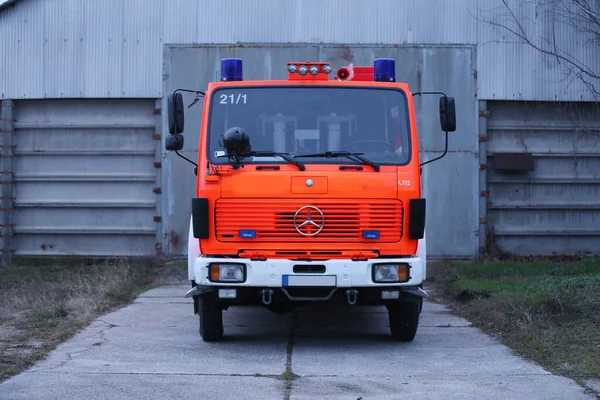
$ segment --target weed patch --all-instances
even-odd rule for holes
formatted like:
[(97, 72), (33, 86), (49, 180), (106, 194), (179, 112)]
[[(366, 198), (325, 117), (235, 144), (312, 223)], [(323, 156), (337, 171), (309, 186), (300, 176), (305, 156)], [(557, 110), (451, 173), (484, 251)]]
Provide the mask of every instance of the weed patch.
[(487, 332), (493, 335), (525, 357), (535, 361), (552, 372), (573, 378), (582, 385), (591, 380), (600, 380), (600, 259), (576, 261), (546, 260), (469, 263), (448, 268), (436, 276), (433, 283), (444, 302), (448, 303), (459, 313)]
[(158, 282), (187, 280), (185, 263), (175, 263), (163, 264), (155, 260), (58, 260), (52, 263), (36, 260), (20, 260), (12, 266), (0, 269), (0, 382), (22, 371), (44, 356), (61, 342), (69, 338), (80, 329), (102, 314), (129, 303), (141, 292)]

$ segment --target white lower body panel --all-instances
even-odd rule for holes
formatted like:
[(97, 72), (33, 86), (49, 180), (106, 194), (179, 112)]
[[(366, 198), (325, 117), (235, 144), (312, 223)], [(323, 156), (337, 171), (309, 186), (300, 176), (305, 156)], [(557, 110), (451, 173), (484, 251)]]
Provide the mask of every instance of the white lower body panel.
[[(355, 261), (347, 259), (335, 259), (324, 261), (314, 261), (310, 262), (285, 259), (268, 259), (264, 261), (253, 261), (249, 259), (237, 258), (215, 258), (200, 256), (195, 259), (194, 266), (194, 279), (197, 285), (210, 286), (282, 288), (287, 286), (306, 287), (341, 287), (339, 288), (394, 286), (413, 286), (420, 285), (424, 279), (424, 263), (420, 257), (385, 259), (373, 259), (362, 261)], [(208, 266), (212, 263), (228, 263), (244, 263), (246, 267), (246, 280), (242, 283), (221, 283), (211, 282), (208, 278)], [(395, 263), (406, 263), (410, 265), (410, 280), (402, 283), (375, 283), (372, 278), (373, 265), (379, 263)], [(325, 265), (325, 273), (293, 273), (294, 265)]]

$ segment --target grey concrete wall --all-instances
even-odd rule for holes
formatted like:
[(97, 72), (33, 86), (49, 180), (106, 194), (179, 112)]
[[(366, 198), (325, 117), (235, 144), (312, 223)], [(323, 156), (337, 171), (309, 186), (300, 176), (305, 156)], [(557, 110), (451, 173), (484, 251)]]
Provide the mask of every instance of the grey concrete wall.
[[(287, 79), (286, 62), (292, 60), (319, 60), (331, 62), (334, 70), (351, 62), (357, 65), (372, 65), (374, 58), (391, 57), (396, 59), (397, 80), (410, 83), (413, 92), (430, 90), (443, 91), (457, 99), (457, 132), (450, 133), (449, 153), (445, 158), (423, 167), (424, 194), (428, 199), (427, 236), (428, 254), (433, 257), (454, 258), (471, 257), (477, 254), (478, 208), (478, 128), (474, 48), (467, 46), (440, 46), (436, 47), (406, 46), (393, 47), (385, 46), (295, 45), (208, 46), (169, 46), (165, 48), (164, 93), (170, 93), (177, 88), (205, 90), (209, 81), (215, 81), (220, 69), (220, 59), (227, 57), (239, 57), (244, 60), (244, 79)], [(195, 194), (193, 167), (173, 154), (164, 154), (163, 186), (167, 193), (163, 209), (163, 227), (169, 254), (182, 255), (187, 253), (187, 235), (189, 226), (190, 200)], [(423, 161), (436, 157), (444, 150), (444, 135), (439, 126), (438, 96), (416, 98), (416, 105), (421, 151)], [(202, 101), (186, 111), (185, 148), (182, 154), (193, 159), (197, 157)], [(166, 113), (163, 113), (163, 133), (167, 135)], [(187, 95), (186, 104), (192, 101), (193, 96)]]

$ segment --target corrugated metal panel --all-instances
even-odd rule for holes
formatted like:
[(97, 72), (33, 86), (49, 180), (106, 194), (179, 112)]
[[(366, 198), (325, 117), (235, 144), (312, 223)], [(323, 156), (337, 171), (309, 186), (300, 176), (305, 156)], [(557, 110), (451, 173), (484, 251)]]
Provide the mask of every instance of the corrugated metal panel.
[(179, 0), (175, 6), (173, 2), (163, 1), (162, 17), (164, 21), (162, 35), (163, 42), (167, 44), (195, 44), (198, 36), (198, 26), (205, 21), (204, 11), (197, 0)]
[[(233, 43), (240, 42), (374, 44), (400, 44), (433, 43), (464, 44), (473, 43), (476, 38), (476, 20), (470, 16), (476, 14), (476, 0), (454, 0), (450, 1), (428, 0), (399, 2), (395, 0), (361, 0), (348, 2), (347, 0), (330, 0), (326, 2), (318, 0), (291, 1), (269, 0), (225, 0), (221, 1), (203, 0), (200, 3), (200, 21), (197, 42), (202, 43)], [(212, 16), (203, 20), (201, 15)]]
[[(106, 98), (122, 96), (123, 86), (123, 23), (137, 24), (137, 18), (132, 21), (126, 21), (123, 17), (123, 2), (116, 0), (103, 0), (105, 1), (83, 2), (78, 3), (83, 9), (85, 25), (81, 35), (81, 41), (84, 55), (82, 59), (70, 61), (79, 64), (84, 72), (83, 97), (101, 97)], [(44, 34), (52, 37), (51, 31)], [(140, 60), (141, 64), (146, 60)]]
[[(159, 82), (158, 91), (154, 96), (162, 98), (162, 90), (160, 90), (160, 83), (162, 75), (162, 32), (163, 21), (161, 0), (129, 0), (124, 2), (120, 1), (123, 10), (122, 17), (124, 22), (122, 28), (122, 54), (123, 60), (121, 92), (120, 97), (145, 97), (147, 91), (146, 86), (151, 82)], [(128, 23), (136, 20), (135, 24)]]
[(44, 67), (43, 52), (44, 44), (42, 40), (32, 40), (33, 32), (39, 32), (44, 23), (43, 14), (44, 7), (38, 2), (26, 1), (28, 2), (20, 2), (14, 6), (0, 12), (0, 52), (3, 56), (0, 59), (3, 68), (0, 77), (0, 89), (2, 98), (24, 98), (43, 95), (43, 79), (46, 72)]
[(154, 220), (157, 202), (153, 190), (156, 186), (157, 172), (154, 165), (156, 146), (153, 136), (155, 129), (154, 100), (33, 100), (16, 102), (14, 120), (15, 133), (13, 141), (16, 147), (13, 165), (15, 189), (14, 227), (17, 255), (151, 255), (155, 254), (156, 224)]
[[(576, 77), (568, 73), (571, 66), (562, 60), (533, 49), (503, 28), (481, 21), (478, 32), (479, 94), (480, 99), (499, 100), (577, 101), (587, 101), (594, 100), (592, 92)], [(600, 53), (597, 42), (588, 40), (585, 35), (574, 28), (571, 21), (566, 20), (565, 15), (557, 16), (563, 6), (569, 2), (550, 1), (542, 2), (515, 0), (508, 0), (508, 5), (521, 23), (525, 34), (537, 45), (545, 49), (554, 50), (555, 45), (560, 54), (568, 54), (578, 61), (598, 72), (600, 61)], [(499, 1), (480, 1), (479, 18), (485, 21), (490, 21), (519, 32), (519, 28), (507, 10)], [(499, 3), (491, 7), (490, 2)]]
[[(15, 7), (0, 13), (0, 51), (10, 55), (1, 62), (7, 74), (0, 77), (1, 94), (4, 98), (127, 97), (162, 97), (162, 74), (163, 42), (180, 44), (253, 42), (262, 43), (379, 43), (396, 45), (426, 43), (476, 44), (476, 22), (471, 16), (476, 10), (476, 0), (456, 0), (451, 3), (440, 0), (427, 0), (419, 2), (397, 2), (393, 0), (357, 0), (351, 3), (339, 0), (318, 3), (314, 0), (300, 2), (264, 0), (222, 1), (207, 0), (201, 1), (183, 0), (176, 3), (159, 0), (108, 0), (89, 2), (73, 0), (33, 1), (19, 2)], [(432, 8), (440, 11), (432, 15)]]
[[(21, 2), (0, 12), (0, 54), (7, 55), (1, 59), (0, 94), (3, 98), (118, 97), (162, 97), (162, 74), (163, 44), (256, 43), (304, 43), (418, 45), (441, 44), (478, 44), (479, 99), (496, 100), (554, 100), (571, 101), (594, 100), (588, 89), (576, 79), (567, 78), (565, 65), (514, 40), (506, 31), (476, 20), (489, 18), (501, 23), (510, 21), (502, 14), (502, 5), (496, 0), (425, 0), (421, 1), (369, 0), (292, 1), (270, 0), (182, 0), (175, 2), (160, 0), (107, 0), (88, 2), (73, 0), (34, 0)], [(537, 37), (551, 35), (553, 25), (560, 34), (555, 36), (558, 45), (588, 65), (600, 65), (600, 55), (595, 44), (586, 42), (570, 25), (562, 25), (534, 2), (511, 0), (510, 4), (522, 19), (526, 31)]]
[[(165, 60), (166, 78), (165, 91), (170, 92), (179, 87), (204, 88), (220, 69), (219, 60), (224, 57), (238, 56), (244, 59), (244, 76), (248, 79), (286, 79), (287, 73), (285, 66), (286, 60), (319, 59), (330, 59), (334, 70), (351, 61), (361, 64), (378, 57), (387, 56), (406, 61), (397, 64), (397, 73), (416, 90), (441, 90), (456, 97), (459, 124), (456, 132), (451, 133), (448, 155), (443, 159), (423, 167), (424, 194), (428, 200), (427, 230), (436, 233), (427, 237), (428, 254), (436, 258), (471, 257), (477, 253), (478, 203), (477, 193), (478, 189), (477, 159), (474, 154), (477, 150), (477, 106), (473, 48), (469, 46), (427, 48), (418, 46), (393, 48), (382, 46), (288, 45), (216, 46), (172, 47)], [(164, 235), (171, 240), (169, 255), (186, 255), (191, 206), (189, 199), (195, 195), (194, 186), (179, 184), (183, 182), (194, 182), (193, 167), (169, 152), (166, 157), (163, 179), (169, 203), (164, 205)], [(423, 97), (415, 101), (423, 161), (440, 155), (444, 147), (444, 136), (439, 127), (437, 96)], [(185, 147), (183, 154), (192, 159), (197, 158), (202, 102), (186, 111)], [(194, 98), (190, 94), (184, 94), (187, 105)], [(197, 73), (195, 68), (198, 64), (206, 67)], [(163, 118), (163, 132), (167, 132), (165, 116)]]
[[(556, 103), (488, 102), (489, 113), (488, 126), (488, 160), (489, 220), (495, 233), (496, 240), (502, 250), (519, 254), (535, 255), (592, 253), (600, 255), (600, 166), (600, 124), (600, 105), (591, 103)], [(499, 153), (529, 153), (533, 155), (535, 170), (528, 172), (504, 172), (493, 168), (491, 156)]]
[(44, 98), (85, 97), (89, 98), (136, 97), (140, 98), (161, 97), (163, 25), (163, 0), (108, 0), (89, 2), (74, 0), (58, 0), (50, 1), (36, 0), (19, 3), (14, 7), (0, 13), (0, 48), (7, 56), (1, 62), (5, 72), (0, 78), (0, 86), (3, 98)]
[(44, 74), (41, 88), (44, 93), (44, 97), (54, 94), (54, 97), (62, 98), (74, 93), (81, 95), (81, 89), (85, 84), (83, 71), (79, 63), (67, 61), (76, 60), (80, 61), (84, 59), (84, 48), (81, 44), (81, 30), (86, 24), (84, 16), (77, 0), (66, 0), (54, 4), (42, 0), (43, 20), (43, 37), (32, 36), (28, 38), (34, 42), (42, 41), (43, 50), (42, 50)]

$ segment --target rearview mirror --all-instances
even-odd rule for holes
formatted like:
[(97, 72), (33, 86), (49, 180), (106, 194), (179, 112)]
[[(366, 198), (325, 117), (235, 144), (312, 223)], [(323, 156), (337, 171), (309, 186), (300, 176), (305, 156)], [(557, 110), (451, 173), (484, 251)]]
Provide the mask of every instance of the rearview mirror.
[(444, 96), (440, 98), (439, 107), (441, 129), (445, 132), (454, 132), (456, 129), (456, 124), (455, 101), (453, 97)]
[(169, 132), (172, 134), (179, 134), (183, 132), (184, 128), (184, 110), (183, 101), (181, 93), (176, 93), (168, 96), (167, 105), (168, 120), (169, 128)]
[(184, 136), (179, 133), (168, 136), (166, 139), (165, 148), (170, 151), (178, 151), (183, 149), (184, 145)]

